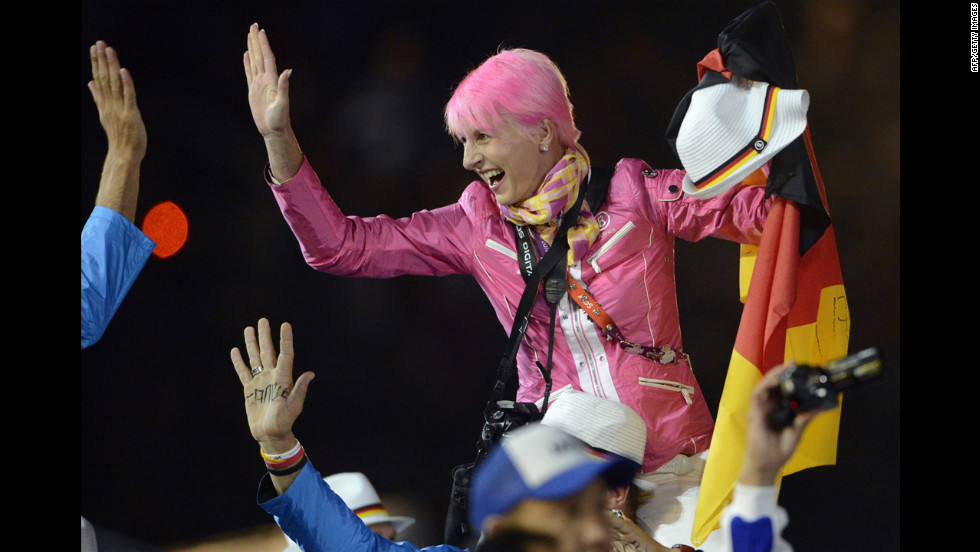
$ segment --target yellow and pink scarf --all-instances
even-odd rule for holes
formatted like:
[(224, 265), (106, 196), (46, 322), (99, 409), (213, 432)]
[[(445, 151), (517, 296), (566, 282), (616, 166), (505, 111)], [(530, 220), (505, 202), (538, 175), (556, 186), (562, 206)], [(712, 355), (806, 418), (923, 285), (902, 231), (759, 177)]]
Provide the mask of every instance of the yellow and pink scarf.
[[(536, 195), (518, 204), (510, 206), (500, 206), (501, 214), (512, 223), (531, 226), (548, 244), (552, 244), (560, 221), (560, 215), (575, 203), (581, 183), (588, 178), (590, 163), (588, 155), (580, 145), (574, 144), (568, 148), (562, 158), (548, 174)], [(569, 265), (582, 258), (597, 238), (599, 231), (599, 225), (587, 204), (584, 200), (581, 206), (577, 223), (568, 230), (567, 237), (569, 243), (568, 260)]]

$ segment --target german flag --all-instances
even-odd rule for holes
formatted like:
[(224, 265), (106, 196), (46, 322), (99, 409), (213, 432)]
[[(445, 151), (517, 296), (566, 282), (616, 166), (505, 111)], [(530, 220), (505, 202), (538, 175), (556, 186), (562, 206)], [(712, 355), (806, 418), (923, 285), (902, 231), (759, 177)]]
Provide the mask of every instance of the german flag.
[[(772, 159), (766, 193), (775, 197), (758, 247), (743, 247), (741, 268), (743, 311), (718, 410), (716, 424), (702, 482), (692, 532), (692, 543), (699, 546), (718, 525), (724, 508), (731, 499), (745, 453), (746, 419), (752, 389), (769, 369), (786, 362), (819, 366), (847, 354), (850, 322), (835, 238), (823, 187), (808, 130)], [(774, 5), (767, 1), (737, 17), (719, 36), (717, 48), (699, 63), (699, 74), (705, 69), (727, 75), (734, 74), (788, 89), (799, 88), (785, 31)], [(811, 422), (792, 459), (785, 465), (782, 476), (812, 467), (835, 464), (840, 408), (818, 416)]]

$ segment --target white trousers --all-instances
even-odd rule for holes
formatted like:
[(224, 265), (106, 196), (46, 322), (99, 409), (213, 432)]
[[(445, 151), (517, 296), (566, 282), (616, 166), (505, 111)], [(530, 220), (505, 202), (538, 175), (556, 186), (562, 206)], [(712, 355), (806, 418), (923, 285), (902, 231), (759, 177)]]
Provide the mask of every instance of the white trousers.
[[(693, 456), (679, 455), (654, 472), (642, 474), (640, 478), (656, 485), (652, 499), (640, 505), (637, 515), (637, 524), (662, 545), (670, 547), (676, 544), (683, 544), (692, 546), (691, 539), (694, 517), (700, 486), (708, 451), (704, 451)], [(705, 552), (712, 552), (724, 550), (721, 543), (722, 538), (718, 530), (712, 532), (703, 544), (695, 547)]]

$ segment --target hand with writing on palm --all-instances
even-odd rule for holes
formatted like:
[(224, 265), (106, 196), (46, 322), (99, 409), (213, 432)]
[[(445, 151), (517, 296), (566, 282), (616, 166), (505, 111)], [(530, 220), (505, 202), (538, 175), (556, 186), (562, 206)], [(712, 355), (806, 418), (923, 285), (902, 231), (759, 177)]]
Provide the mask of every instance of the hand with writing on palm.
[(244, 332), (248, 364), (244, 359), (240, 350), (236, 347), (231, 350), (231, 360), (244, 389), (245, 408), (251, 433), (265, 452), (273, 454), (284, 452), (292, 448), (296, 441), (291, 429), (303, 408), (309, 384), (315, 375), (311, 372), (304, 372), (294, 383), (292, 374), (294, 357), (292, 329), (289, 323), (282, 323), (280, 330), (280, 350), (278, 356), (273, 342), (269, 321), (263, 318), (258, 321), (257, 330), (249, 325)]

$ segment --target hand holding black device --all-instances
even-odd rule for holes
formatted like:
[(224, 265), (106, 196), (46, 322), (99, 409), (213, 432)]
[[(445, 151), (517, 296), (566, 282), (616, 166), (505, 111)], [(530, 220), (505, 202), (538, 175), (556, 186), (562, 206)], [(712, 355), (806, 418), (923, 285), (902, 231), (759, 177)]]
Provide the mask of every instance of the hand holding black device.
[(777, 389), (781, 396), (780, 401), (769, 417), (769, 423), (773, 429), (781, 429), (790, 425), (798, 412), (806, 412), (819, 409), (826, 410), (836, 408), (839, 393), (844, 389), (872, 379), (880, 375), (882, 367), (881, 355), (878, 347), (869, 347), (858, 352), (827, 363), (824, 367), (801, 365), (794, 366), (781, 375), (779, 385)]

